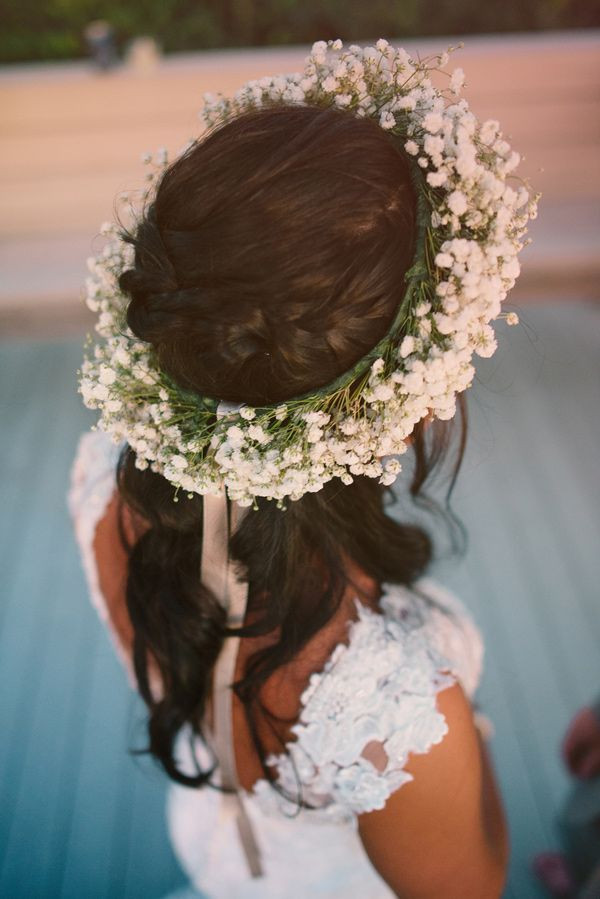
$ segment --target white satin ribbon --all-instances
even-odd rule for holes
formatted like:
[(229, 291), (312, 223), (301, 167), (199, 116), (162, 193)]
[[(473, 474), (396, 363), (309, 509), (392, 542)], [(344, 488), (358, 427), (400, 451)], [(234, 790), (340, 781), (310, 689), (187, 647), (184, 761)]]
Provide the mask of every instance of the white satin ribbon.
[[(231, 685), (234, 681), (236, 660), (240, 637), (226, 637), (215, 666), (213, 689), (213, 704), (214, 726), (212, 732), (205, 719), (204, 728), (219, 763), (223, 790), (229, 791), (222, 794), (222, 812), (235, 815), (242, 848), (252, 877), (263, 876), (259, 847), (245, 805), (237, 776), (233, 736), (232, 697)], [(237, 529), (247, 509), (231, 502), (231, 522), (228, 522), (226, 494), (224, 490), (218, 495), (203, 496), (203, 536), (201, 566), (202, 583), (214, 593), (227, 612), (227, 625), (236, 628), (243, 624), (246, 611), (248, 591), (248, 583), (239, 580), (235, 565), (228, 552), (229, 538)], [(217, 412), (218, 418), (230, 411), (230, 404), (220, 404)]]

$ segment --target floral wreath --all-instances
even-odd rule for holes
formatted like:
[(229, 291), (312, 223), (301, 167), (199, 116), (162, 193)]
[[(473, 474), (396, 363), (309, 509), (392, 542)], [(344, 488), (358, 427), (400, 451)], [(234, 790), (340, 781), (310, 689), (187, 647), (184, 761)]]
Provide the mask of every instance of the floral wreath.
[[(449, 52), (417, 60), (380, 38), (375, 47), (343, 46), (342, 40), (315, 42), (302, 72), (250, 80), (230, 99), (205, 93), (201, 115), (209, 128), (246, 109), (281, 104), (332, 106), (374, 118), (383, 129), (402, 138), (417, 196), (417, 247), (393, 323), (385, 337), (350, 370), (328, 385), (282, 403), (254, 407), (221, 403), (180, 388), (158, 366), (152, 347), (135, 337), (126, 325), (127, 298), (119, 291), (118, 276), (134, 262), (134, 249), (123, 241), (115, 225), (105, 222), (100, 232), (111, 237), (100, 256), (88, 259), (87, 305), (100, 313), (96, 330), (104, 339), (83, 362), (79, 385), (86, 407), (101, 409), (99, 425), (119, 443), (125, 439), (136, 453), (136, 465), (159, 473), (188, 495), (222, 492), (241, 505), (256, 505), (257, 496), (276, 500), (279, 505), (320, 489), (334, 476), (349, 484), (355, 475), (368, 475), (389, 486), (402, 469), (397, 456), (403, 453), (416, 423), (429, 415), (448, 420), (456, 413), (456, 394), (470, 386), (474, 377), (473, 354), (490, 357), (498, 346), (490, 322), (502, 316), (509, 325), (519, 322), (515, 313), (501, 313), (501, 304), (519, 274), (518, 252), (524, 247), (528, 221), (536, 217), (539, 193), (532, 195), (526, 181), (513, 188), (505, 182), (520, 161), (492, 119), (480, 124), (460, 95), (465, 73), (458, 67), (451, 73), (448, 90), (434, 88), (428, 73), (448, 65)], [(168, 165), (164, 149), (154, 158), (146, 153), (142, 161), (156, 165), (151, 181)]]

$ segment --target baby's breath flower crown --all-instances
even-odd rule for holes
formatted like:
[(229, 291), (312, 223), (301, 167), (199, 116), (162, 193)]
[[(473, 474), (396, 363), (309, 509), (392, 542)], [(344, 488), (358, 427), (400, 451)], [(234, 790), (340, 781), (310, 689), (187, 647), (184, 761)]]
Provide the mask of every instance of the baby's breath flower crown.
[[(416, 60), (381, 38), (374, 47), (344, 46), (341, 40), (314, 43), (303, 72), (251, 80), (230, 99), (205, 93), (202, 116), (209, 127), (247, 109), (277, 104), (332, 106), (375, 119), (381, 127), (399, 137), (409, 160), (417, 197), (417, 246), (414, 261), (399, 292), (398, 312), (388, 333), (354, 368), (326, 387), (276, 405), (255, 408), (218, 405), (217, 401), (180, 389), (158, 366), (151, 346), (133, 336), (125, 321), (127, 299), (118, 289), (118, 275), (133, 264), (133, 249), (110, 223), (102, 231), (113, 236), (99, 257), (88, 259), (87, 304), (100, 313), (96, 329), (104, 340), (83, 363), (79, 387), (87, 407), (101, 409), (100, 425), (117, 443), (125, 439), (136, 453), (138, 468), (150, 467), (189, 494), (217, 493), (225, 487), (230, 498), (244, 505), (256, 504), (255, 497), (297, 499), (337, 476), (346, 484), (361, 473), (391, 485), (402, 468), (396, 456), (403, 453), (414, 425), (429, 414), (447, 420), (455, 414), (457, 393), (470, 386), (474, 375), (472, 355), (491, 356), (497, 344), (490, 322), (501, 316), (511, 325), (519, 321), (514, 313), (501, 314), (501, 304), (519, 274), (518, 252), (522, 249), (528, 221), (536, 216), (539, 194), (533, 195), (520, 178), (514, 188), (506, 183), (521, 158), (503, 138), (496, 120), (479, 123), (459, 94), (465, 78), (460, 68), (454, 69), (446, 89), (435, 88), (428, 75), (447, 66), (449, 53)], [(156, 161), (157, 175), (168, 162), (164, 150)]]

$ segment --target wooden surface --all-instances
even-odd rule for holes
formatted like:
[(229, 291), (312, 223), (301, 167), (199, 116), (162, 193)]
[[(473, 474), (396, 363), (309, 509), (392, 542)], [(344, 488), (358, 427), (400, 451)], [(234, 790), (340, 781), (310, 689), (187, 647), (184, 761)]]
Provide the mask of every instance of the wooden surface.
[[(84, 321), (81, 290), (86, 274), (85, 259), (100, 248), (99, 226), (113, 215), (113, 202), (120, 192), (141, 187), (145, 173), (140, 154), (166, 146), (172, 159), (187, 140), (202, 133), (198, 115), (204, 91), (231, 93), (250, 78), (302, 69), (308, 46), (179, 53), (163, 60), (157, 69), (141, 74), (124, 66), (101, 76), (85, 63), (0, 67), (0, 191), (3, 214), (0, 218), (0, 329), (42, 333), (55, 332), (55, 322)], [(518, 175), (529, 176), (534, 189), (543, 191), (538, 218), (531, 226), (532, 245), (523, 252), (523, 275), (517, 287), (518, 295), (538, 300), (598, 295), (600, 231), (600, 31), (464, 36), (465, 48), (454, 53), (449, 68), (463, 66), (467, 79), (465, 94), (478, 117), (498, 119), (506, 136), (524, 157)], [(442, 51), (459, 41), (460, 36), (394, 42), (421, 56)]]
[[(158, 899), (182, 882), (165, 830), (163, 802), (165, 780), (147, 760), (132, 760), (126, 749), (144, 744), (143, 710), (128, 686), (107, 637), (88, 601), (65, 507), (68, 471), (78, 434), (92, 422), (76, 396), (74, 374), (81, 357), (79, 341), (0, 343), (0, 475), (2, 482), (0, 522), (0, 895), (15, 899)], [(577, 303), (526, 308), (519, 328), (499, 327), (500, 351), (480, 366), (478, 384), (470, 391), (471, 441), (453, 504), (469, 531), (470, 547), (465, 560), (440, 563), (439, 575), (467, 601), (484, 633), (487, 648), (484, 678), (479, 699), (497, 729), (491, 746), (509, 817), (513, 850), (507, 899), (542, 899), (528, 869), (532, 853), (559, 845), (554, 819), (569, 786), (559, 758), (560, 739), (573, 712), (600, 691), (600, 611), (598, 591), (598, 547), (600, 543), (600, 485), (597, 458), (600, 435), (600, 310), (597, 306)]]

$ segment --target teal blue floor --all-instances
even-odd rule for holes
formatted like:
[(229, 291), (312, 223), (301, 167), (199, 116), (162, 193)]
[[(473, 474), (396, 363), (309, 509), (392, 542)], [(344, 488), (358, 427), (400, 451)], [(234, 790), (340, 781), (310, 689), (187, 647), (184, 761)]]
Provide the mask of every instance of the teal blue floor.
[[(74, 373), (81, 359), (80, 342), (0, 342), (0, 767), (0, 895), (12, 899), (158, 899), (185, 881), (170, 850), (164, 820), (165, 779), (148, 759), (132, 759), (127, 750), (144, 743), (143, 709), (128, 685), (108, 639), (89, 604), (65, 506), (68, 472), (78, 435), (93, 422), (76, 395)], [(495, 724), (492, 750), (510, 822), (512, 857), (507, 898), (532, 899), (545, 896), (529, 874), (529, 860), (535, 852), (559, 846), (555, 817), (570, 785), (559, 758), (560, 739), (574, 711), (600, 691), (600, 592), (599, 588), (600, 506), (598, 451), (600, 444), (600, 307), (573, 302), (525, 309), (520, 328), (498, 325), (501, 350), (479, 366), (478, 382), (470, 392), (471, 439), (453, 505), (469, 531), (469, 549), (464, 560), (439, 562), (437, 574), (460, 593), (472, 610), (486, 639), (486, 669), (478, 700)]]

